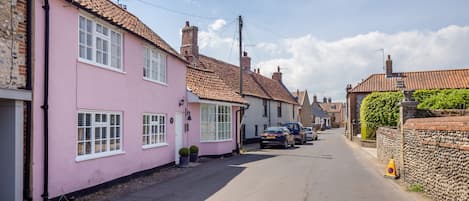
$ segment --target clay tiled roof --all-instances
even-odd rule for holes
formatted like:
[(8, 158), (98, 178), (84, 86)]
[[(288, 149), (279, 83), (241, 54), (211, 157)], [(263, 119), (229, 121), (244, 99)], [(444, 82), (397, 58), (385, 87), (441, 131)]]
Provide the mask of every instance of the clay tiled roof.
[(253, 73), (249, 75), (251, 75), (257, 83), (261, 84), (260, 85), (267, 93), (270, 96), (275, 100), (293, 104), (298, 104), (297, 102), (290, 93), (284, 85), (280, 82), (276, 80), (268, 78), (257, 73)]
[(189, 66), (187, 67), (186, 76), (186, 84), (188, 89), (197, 96), (202, 99), (221, 101), (237, 103), (246, 104), (248, 103), (245, 100), (231, 89), (231, 87), (224, 83), (224, 81), (217, 76), (213, 71), (204, 68), (197, 65), (200, 67)]
[[(343, 107), (343, 103), (319, 103), (321, 107), (325, 112), (332, 113), (340, 113), (342, 111)], [(334, 105), (335, 107), (335, 108), (333, 107)]]
[[(469, 68), (467, 69), (439, 70), (433, 71), (408, 72), (398, 73), (394, 73), (394, 76), (388, 78), (383, 74), (374, 74), (372, 75), (352, 89), (348, 92), (365, 92), (388, 91), (413, 90), (424, 89), (437, 89), (460, 88), (469, 88)], [(398, 79), (403, 81), (404, 88), (398, 88), (397, 85)]]
[[(209, 69), (213, 70), (218, 76), (224, 80), (226, 84), (232, 88), (236, 92), (239, 94), (239, 67), (233, 65), (213, 58), (202, 55), (200, 55), (199, 59), (201, 63), (202, 63)], [(248, 72), (243, 72), (243, 94), (248, 95), (254, 96), (262, 98), (271, 99), (269, 95), (259, 86), (253, 78)]]
[(186, 62), (186, 60), (180, 55), (167, 43), (162, 39), (146, 25), (135, 16), (129, 12), (119, 6), (108, 0), (65, 0), (101, 18), (134, 34), (150, 42), (160, 48), (164, 51)]
[(297, 98), (297, 103), (298, 101), (299, 105), (303, 105), (305, 98), (306, 91), (294, 91), (296, 92), (291, 92), (292, 95)]

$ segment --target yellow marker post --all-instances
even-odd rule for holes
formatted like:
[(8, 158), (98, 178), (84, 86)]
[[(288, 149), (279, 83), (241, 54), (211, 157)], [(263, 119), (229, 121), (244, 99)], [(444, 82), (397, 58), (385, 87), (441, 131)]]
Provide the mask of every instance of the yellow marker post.
[(396, 171), (395, 163), (394, 159), (390, 159), (390, 160), (386, 168), (386, 171), (384, 176), (387, 178), (397, 179), (398, 177)]

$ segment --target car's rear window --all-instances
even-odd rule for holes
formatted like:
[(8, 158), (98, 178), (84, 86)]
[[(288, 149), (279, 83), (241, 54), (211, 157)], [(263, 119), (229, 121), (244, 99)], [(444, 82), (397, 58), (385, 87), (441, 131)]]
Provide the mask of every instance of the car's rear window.
[(264, 132), (266, 133), (270, 133), (279, 134), (283, 132), (283, 129), (279, 127), (269, 127), (271, 128), (267, 128)]

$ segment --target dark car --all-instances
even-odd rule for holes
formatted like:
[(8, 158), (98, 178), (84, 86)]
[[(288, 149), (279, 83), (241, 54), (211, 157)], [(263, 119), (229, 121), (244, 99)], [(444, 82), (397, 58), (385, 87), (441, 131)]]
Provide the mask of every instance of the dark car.
[(290, 122), (292, 123), (288, 123), (282, 124), (282, 126), (288, 128), (291, 134), (293, 134), (295, 141), (296, 142), (297, 142), (300, 144), (305, 144), (306, 142), (306, 136), (304, 132), (304, 129), (301, 123), (299, 122)]
[(295, 143), (293, 135), (291, 135), (290, 130), (285, 127), (268, 127), (261, 135), (260, 147), (262, 150), (265, 146), (270, 145), (279, 145), (286, 149), (290, 146), (292, 146), (293, 147)]

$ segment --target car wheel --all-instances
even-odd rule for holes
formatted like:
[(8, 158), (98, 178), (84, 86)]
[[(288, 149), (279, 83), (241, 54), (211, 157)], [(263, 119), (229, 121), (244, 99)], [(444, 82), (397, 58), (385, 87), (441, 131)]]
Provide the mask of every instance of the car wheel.
[(288, 142), (289, 141), (285, 140), (283, 146), (284, 149), (288, 149), (289, 145), (288, 147)]

